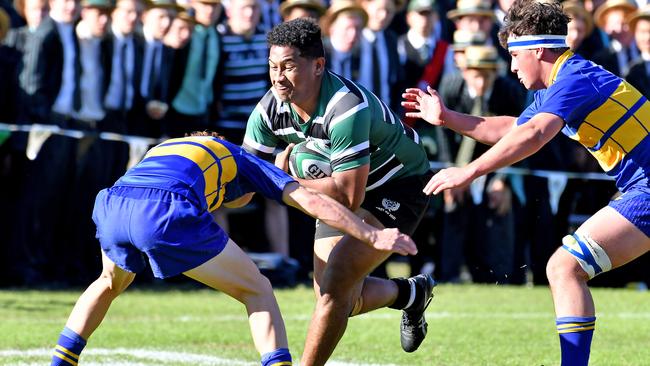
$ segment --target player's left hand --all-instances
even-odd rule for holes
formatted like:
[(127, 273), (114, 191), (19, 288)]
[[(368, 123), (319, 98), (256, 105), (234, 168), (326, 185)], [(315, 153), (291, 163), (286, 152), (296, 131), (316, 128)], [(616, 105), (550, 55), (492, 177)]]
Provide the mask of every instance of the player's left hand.
[(418, 251), (416, 245), (408, 235), (401, 233), (397, 228), (388, 228), (376, 232), (376, 236), (373, 240), (372, 245), (377, 250), (393, 252), (403, 255), (415, 255)]
[(429, 195), (432, 194), (436, 195), (446, 189), (458, 187), (463, 187), (469, 184), (474, 178), (472, 173), (467, 168), (451, 167), (440, 171), (432, 177), (423, 190), (424, 193)]
[(290, 154), (292, 150), (295, 145), (294, 143), (290, 143), (284, 150), (276, 155), (275, 162), (275, 166), (281, 169), (285, 172), (289, 173), (289, 167), (288, 163)]

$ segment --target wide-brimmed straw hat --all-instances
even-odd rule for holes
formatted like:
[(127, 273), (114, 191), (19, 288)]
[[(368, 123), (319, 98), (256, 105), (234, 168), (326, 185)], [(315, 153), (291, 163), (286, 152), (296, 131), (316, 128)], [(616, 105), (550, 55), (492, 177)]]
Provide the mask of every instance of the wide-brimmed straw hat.
[(637, 10), (637, 4), (632, 0), (608, 0), (597, 8), (595, 12), (593, 17), (596, 24), (597, 25), (602, 28), (604, 25), (604, 17), (606, 13), (610, 10), (618, 8), (630, 12)]
[(358, 2), (353, 0), (334, 0), (323, 16), (320, 21), (323, 33), (328, 34), (330, 26), (339, 15), (344, 12), (350, 12), (357, 13), (361, 17), (362, 21), (362, 27), (365, 27), (368, 21), (368, 16), (364, 9), (360, 6)]
[(491, 2), (488, 0), (458, 0), (456, 8), (447, 12), (447, 17), (452, 20), (455, 20), (463, 16), (470, 15), (486, 16), (496, 18)]
[(650, 4), (645, 5), (645, 6), (631, 14), (627, 19), (627, 21), (631, 30), (634, 31), (637, 22), (642, 19), (650, 20)]

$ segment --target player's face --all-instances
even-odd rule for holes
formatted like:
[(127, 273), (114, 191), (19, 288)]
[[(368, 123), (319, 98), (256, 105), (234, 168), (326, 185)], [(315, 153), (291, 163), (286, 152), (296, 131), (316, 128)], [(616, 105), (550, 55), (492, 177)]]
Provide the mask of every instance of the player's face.
[(298, 49), (294, 47), (273, 45), (270, 49), (269, 58), (269, 68), (271, 84), (276, 93), (282, 101), (299, 104), (312, 100), (318, 97), (319, 85), (320, 78), (324, 70), (324, 58), (311, 59), (300, 56)]
[(527, 89), (532, 90), (543, 89), (545, 86), (541, 76), (541, 64), (537, 54), (542, 52), (541, 48), (532, 50), (519, 50), (511, 52), (512, 59), (511, 64), (511, 72), (516, 73), (519, 80)]

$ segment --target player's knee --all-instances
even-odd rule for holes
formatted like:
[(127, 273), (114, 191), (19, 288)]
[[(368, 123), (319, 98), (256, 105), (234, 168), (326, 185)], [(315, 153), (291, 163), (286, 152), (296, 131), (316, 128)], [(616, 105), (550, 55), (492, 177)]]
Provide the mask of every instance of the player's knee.
[(241, 302), (246, 304), (253, 301), (257, 301), (264, 298), (273, 297), (273, 289), (271, 283), (268, 278), (259, 273), (259, 275), (254, 278), (246, 288), (242, 290), (239, 296), (236, 296)]
[(118, 276), (114, 272), (103, 270), (97, 281), (106, 293), (107, 293), (114, 298), (121, 294), (129, 285), (135, 277), (135, 274), (128, 274), (124, 276)]
[(577, 233), (565, 236), (562, 240), (563, 246), (549, 259), (546, 270), (548, 279), (551, 284), (568, 279), (588, 280), (599, 274), (610, 270), (612, 266), (609, 258), (607, 254), (601, 246), (587, 234)]

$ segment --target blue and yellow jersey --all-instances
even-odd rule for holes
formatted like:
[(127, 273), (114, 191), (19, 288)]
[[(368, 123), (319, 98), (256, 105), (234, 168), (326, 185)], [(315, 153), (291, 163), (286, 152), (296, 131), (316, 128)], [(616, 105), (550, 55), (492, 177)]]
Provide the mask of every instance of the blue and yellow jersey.
[(532, 118), (535, 114), (543, 112), (555, 114), (563, 119), (565, 123), (562, 132), (587, 148), (607, 174), (614, 177), (618, 188), (623, 192), (633, 185), (638, 184), (648, 186), (650, 173), (650, 104), (644, 96), (624, 80), (606, 71), (599, 66), (567, 50), (555, 63), (549, 81), (549, 88), (536, 92), (534, 101), (519, 117), (516, 124), (523, 124)]
[(143, 187), (163, 189), (181, 194), (196, 202), (201, 207), (211, 212), (217, 209), (225, 201), (231, 201), (246, 193), (256, 191), (273, 200), (281, 201), (284, 187), (295, 180), (276, 167), (246, 152), (238, 146), (213, 137), (195, 136), (168, 140), (149, 150), (142, 161), (131, 169), (115, 183), (115, 186)]

